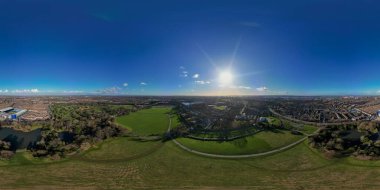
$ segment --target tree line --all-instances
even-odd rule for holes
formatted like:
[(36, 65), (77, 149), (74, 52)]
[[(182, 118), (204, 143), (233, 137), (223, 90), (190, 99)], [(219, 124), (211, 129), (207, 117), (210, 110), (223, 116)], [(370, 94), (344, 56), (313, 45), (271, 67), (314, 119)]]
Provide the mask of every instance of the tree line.
[[(41, 138), (36, 142), (28, 147), (28, 148), (35, 157), (49, 157), (55, 159), (59, 159), (73, 153), (90, 148), (94, 144), (105, 139), (118, 136), (122, 136), (126, 133), (125, 129), (115, 124), (115, 117), (128, 114), (132, 111), (136, 111), (135, 108), (129, 108), (122, 106), (117, 106), (102, 104), (55, 104), (50, 107), (51, 118), (45, 122), (41, 122), (38, 124), (42, 125), (41, 132)], [(12, 145), (8, 142), (0, 141), (0, 157), (10, 157), (9, 147)]]
[(361, 123), (358, 125), (353, 125), (331, 126), (326, 127), (320, 130), (318, 134), (313, 135), (309, 137), (309, 141), (311, 146), (319, 149), (329, 156), (336, 157), (346, 156), (353, 155), (353, 156), (371, 159), (378, 158), (380, 157), (380, 139), (379, 135), (380, 123), (373, 121), (366, 121)]

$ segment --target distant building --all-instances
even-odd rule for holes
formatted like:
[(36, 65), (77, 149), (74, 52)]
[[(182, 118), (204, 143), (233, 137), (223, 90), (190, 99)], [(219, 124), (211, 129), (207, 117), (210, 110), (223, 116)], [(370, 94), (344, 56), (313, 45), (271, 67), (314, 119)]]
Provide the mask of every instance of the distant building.
[(3, 120), (8, 118), (9, 117), (8, 114), (2, 113), (0, 111), (0, 119), (2, 119)]
[(7, 107), (7, 108), (0, 109), (0, 112), (8, 112), (13, 110), (15, 108), (11, 107)]
[(260, 117), (258, 121), (261, 122), (268, 122), (268, 119), (265, 117)]
[(199, 101), (197, 102), (182, 102), (182, 105), (189, 107), (196, 105), (200, 105), (205, 103)]
[(11, 107), (6, 107), (8, 108), (0, 109), (0, 119), (10, 119), (14, 120), (18, 118), (27, 112), (27, 110), (24, 110)]
[(11, 115), (12, 120), (13, 119), (16, 119), (21, 116), (27, 112), (27, 110), (17, 110), (19, 111)]

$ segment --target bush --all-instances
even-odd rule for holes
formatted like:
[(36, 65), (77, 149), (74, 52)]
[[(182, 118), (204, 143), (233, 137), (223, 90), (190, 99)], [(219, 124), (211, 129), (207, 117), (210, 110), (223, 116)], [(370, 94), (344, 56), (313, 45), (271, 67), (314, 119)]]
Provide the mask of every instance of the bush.
[(0, 158), (3, 159), (10, 159), (14, 154), (14, 152), (9, 150), (1, 150), (0, 153)]

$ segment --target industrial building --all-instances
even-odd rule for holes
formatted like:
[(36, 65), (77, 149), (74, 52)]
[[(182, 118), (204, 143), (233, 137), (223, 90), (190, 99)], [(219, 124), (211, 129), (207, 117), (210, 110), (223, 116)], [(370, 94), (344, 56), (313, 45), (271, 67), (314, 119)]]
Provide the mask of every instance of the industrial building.
[(10, 107), (8, 107), (6, 108), (0, 109), (0, 119), (4, 119), (2, 120), (8, 119), (15, 120), (17, 119), (27, 112), (27, 110)]

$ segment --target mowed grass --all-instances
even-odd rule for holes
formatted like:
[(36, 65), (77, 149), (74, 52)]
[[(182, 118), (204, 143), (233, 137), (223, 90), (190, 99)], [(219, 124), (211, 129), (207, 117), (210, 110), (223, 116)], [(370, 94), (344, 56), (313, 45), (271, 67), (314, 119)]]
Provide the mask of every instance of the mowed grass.
[[(173, 142), (167, 142), (161, 147), (143, 157), (139, 157), (135, 159), (128, 159), (133, 155), (142, 153), (150, 148), (151, 144), (142, 143), (138, 146), (136, 141), (132, 141), (127, 138), (116, 138), (107, 142), (95, 150), (91, 150), (89, 155), (84, 155), (86, 159), (77, 158), (61, 162), (46, 164), (34, 164), (26, 163), (22, 165), (6, 166), (0, 167), (1, 178), (0, 183), (0, 188), (21, 189), (31, 188), (38, 189), (150, 189), (377, 189), (380, 185), (380, 165), (378, 161), (352, 161), (352, 159), (327, 159), (314, 149), (309, 148), (307, 142), (302, 143), (291, 149), (275, 154), (263, 157), (243, 159), (217, 159), (198, 156), (180, 149)], [(87, 156), (97, 158), (87, 162)], [(134, 150), (119, 151), (124, 149), (132, 149)], [(114, 158), (128, 158), (119, 160)]]
[(208, 153), (226, 155), (237, 155), (258, 153), (265, 152), (288, 145), (302, 138), (302, 135), (294, 135), (287, 131), (274, 132), (270, 131), (264, 131), (257, 134), (245, 138), (239, 139), (232, 141), (222, 142), (210, 141), (206, 141), (196, 140), (188, 138), (181, 138), (177, 139), (180, 143), (193, 150)]
[(312, 134), (318, 130), (319, 128), (315, 126), (311, 125), (304, 125), (300, 130), (305, 133), (308, 134)]
[[(283, 152), (263, 157), (240, 159), (216, 159), (199, 156), (185, 151), (176, 146), (173, 142), (167, 142), (151, 151), (151, 147), (155, 146), (154, 142), (139, 142), (123, 137), (108, 140), (97, 147), (80, 156), (57, 162), (45, 163), (33, 158), (26, 152), (19, 152), (14, 160), (0, 162), (0, 172), (1, 176), (0, 185), (1, 189), (316, 189), (380, 189), (380, 161), (359, 161), (353, 158), (333, 159), (327, 159), (318, 151), (309, 147), (307, 141)], [(275, 147), (278, 142), (265, 142)], [(12, 161), (12, 165), (5, 163)], [(144, 155), (139, 158), (135, 155)]]
[(33, 157), (33, 156), (29, 151), (25, 150), (20, 150), (22, 151), (17, 151), (13, 157), (9, 160), (4, 159), (0, 160), (0, 167), (12, 166), (27, 165), (41, 165), (45, 164), (54, 163), (65, 161), (67, 161), (67, 159), (62, 159), (58, 161), (55, 161), (51, 159), (47, 158), (41, 158)]
[(116, 119), (116, 123), (131, 130), (134, 134), (142, 136), (155, 135), (162, 135), (168, 128), (169, 123), (168, 114), (172, 108), (169, 107), (155, 107), (153, 108), (141, 110), (137, 112), (131, 113), (129, 115), (118, 117)]
[(221, 110), (222, 111), (226, 109), (228, 107), (226, 106), (213, 106), (214, 109)]
[(112, 160), (129, 159), (140, 156), (144, 155), (146, 153), (153, 151), (158, 148), (159, 148), (162, 143), (159, 141), (150, 141), (144, 142), (133, 140), (127, 137), (117, 137), (119, 138), (110, 139), (103, 142), (83, 154), (82, 157), (83, 158), (91, 160)]

